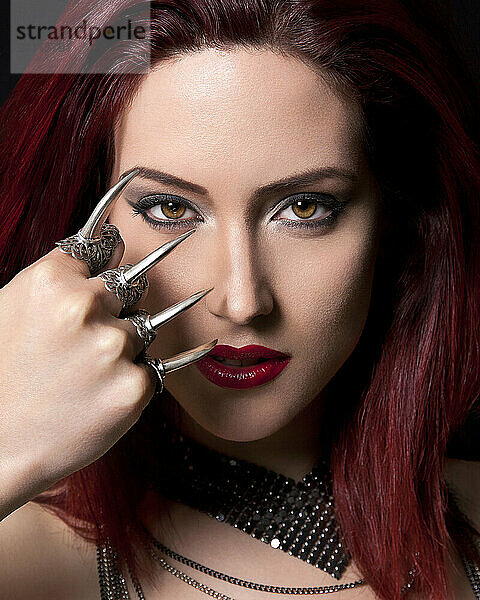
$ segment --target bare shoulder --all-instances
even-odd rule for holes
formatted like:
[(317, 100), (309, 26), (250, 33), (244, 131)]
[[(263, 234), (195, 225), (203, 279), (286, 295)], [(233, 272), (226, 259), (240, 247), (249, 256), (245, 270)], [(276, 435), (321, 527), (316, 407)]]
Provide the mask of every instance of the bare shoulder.
[(89, 544), (76, 535), (64, 522), (41, 506), (30, 501), (6, 517), (0, 524), (0, 597), (4, 600), (64, 600), (68, 598), (72, 600), (93, 600), (99, 597), (96, 568), (96, 550), (94, 544)]
[(456, 494), (461, 509), (477, 528), (480, 529), (480, 461), (469, 461), (451, 458), (446, 458), (444, 471), (446, 480)]

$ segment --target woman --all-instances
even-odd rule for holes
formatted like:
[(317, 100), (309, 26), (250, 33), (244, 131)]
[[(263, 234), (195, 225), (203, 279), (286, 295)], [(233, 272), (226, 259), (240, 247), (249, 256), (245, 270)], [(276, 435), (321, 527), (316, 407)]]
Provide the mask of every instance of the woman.
[[(122, 42), (100, 56), (79, 43), (62, 56), (59, 68), (103, 65), (107, 75), (24, 75), (3, 111), (1, 176), (2, 352), (2, 501), (0, 597), (5, 598), (98, 598), (99, 575), (104, 598), (130, 597), (191, 599), (207, 595), (251, 600), (266, 594), (212, 570), (257, 583), (290, 588), (318, 588), (313, 597), (334, 591), (337, 598), (472, 598), (472, 584), (460, 558), (480, 564), (473, 536), (479, 533), (478, 499), (466, 497), (479, 483), (478, 463), (466, 464), (446, 457), (447, 442), (479, 397), (479, 251), (478, 156), (475, 145), (474, 89), (434, 13), (391, 0), (346, 0), (153, 2), (149, 13), (141, 2), (73, 2), (64, 19), (79, 24), (86, 14), (100, 27), (126, 14), (151, 27), (151, 39)], [(75, 253), (67, 236), (83, 230), (97, 201), (119, 181), (106, 213), (92, 226), (96, 234), (105, 214), (122, 235), (105, 246), (116, 249), (96, 264)], [(118, 291), (118, 265), (136, 264), (160, 247), (147, 274), (149, 287), (128, 302)], [(153, 315), (201, 290), (202, 301), (148, 337), (145, 314)], [(162, 365), (141, 353), (165, 359), (205, 342), (200, 360), (168, 374), (162, 391)], [(252, 344), (263, 368), (224, 363)], [(147, 74), (114, 74), (116, 65), (142, 64), (150, 49)], [(308, 557), (320, 549), (330, 560), (313, 564), (302, 551), (310, 541)], [(36, 64), (56, 57), (45, 44)], [(257, 515), (262, 541), (251, 537)], [(285, 536), (271, 536), (273, 518)]]

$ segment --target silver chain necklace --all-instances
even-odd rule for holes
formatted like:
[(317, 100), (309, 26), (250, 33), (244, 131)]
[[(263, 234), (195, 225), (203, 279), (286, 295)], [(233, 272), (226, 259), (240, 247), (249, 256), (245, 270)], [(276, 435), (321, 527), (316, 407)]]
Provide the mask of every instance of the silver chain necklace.
[[(468, 561), (461, 553), (460, 555), (461, 559), (466, 573), (469, 580), (476, 599), (480, 600), (480, 567), (472, 562)], [(479, 545), (477, 540), (477, 542), (477, 548)]]
[[(293, 588), (260, 584), (240, 579), (212, 569), (179, 554), (168, 548), (153, 537), (144, 527), (145, 532), (149, 539), (149, 549), (153, 558), (159, 563), (161, 567), (179, 579), (203, 593), (219, 600), (236, 600), (231, 597), (221, 593), (203, 584), (171, 565), (157, 554), (156, 549), (177, 561), (208, 575), (235, 585), (255, 590), (273, 593), (306, 595), (315, 593), (320, 594), (331, 593), (365, 584), (363, 579), (345, 584), (339, 584), (314, 588)], [(103, 545), (97, 544), (97, 561), (101, 600), (130, 600), (127, 582), (120, 569), (117, 554), (107, 540)], [(480, 600), (480, 566), (470, 561), (460, 551), (460, 557), (469, 581), (476, 599)], [(131, 582), (139, 600), (146, 600), (139, 582), (128, 569)], [(416, 573), (414, 568), (409, 571), (409, 581), (401, 588), (402, 594), (412, 587)], [(475, 538), (475, 543), (480, 549), (480, 538)]]
[[(171, 565), (155, 552), (156, 548), (178, 561), (204, 573), (208, 575), (238, 586), (259, 591), (289, 595), (303, 595), (332, 593), (365, 585), (365, 580), (361, 579), (350, 583), (313, 587), (295, 587), (275, 586), (256, 583), (231, 576), (209, 568), (202, 564), (187, 558), (166, 547), (150, 535), (153, 540), (150, 550), (152, 557), (166, 570), (179, 579), (203, 593), (219, 600), (236, 600), (198, 581)], [(130, 600), (126, 579), (120, 571), (117, 554), (107, 541), (102, 545), (97, 545), (97, 562), (98, 568), (101, 600)], [(139, 600), (146, 600), (139, 582), (128, 569), (130, 578)], [(401, 589), (402, 594), (412, 587), (416, 573), (414, 568), (409, 571), (409, 580)]]
[(215, 570), (175, 552), (169, 548), (162, 544), (147, 532), (151, 542), (150, 550), (151, 554), (157, 561), (161, 560), (165, 562), (155, 551), (155, 549), (183, 564), (210, 576), (220, 580), (225, 581), (231, 584), (258, 591), (280, 594), (293, 595), (306, 595), (330, 593), (342, 590), (360, 586), (365, 584), (365, 579), (356, 580), (356, 581), (344, 584), (337, 584), (329, 586), (303, 587), (294, 587), (276, 586), (257, 583), (235, 577)]

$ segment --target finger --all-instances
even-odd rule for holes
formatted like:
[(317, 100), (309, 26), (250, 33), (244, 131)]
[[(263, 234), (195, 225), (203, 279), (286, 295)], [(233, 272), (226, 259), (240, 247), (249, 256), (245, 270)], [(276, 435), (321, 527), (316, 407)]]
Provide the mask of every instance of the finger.
[(193, 349), (183, 352), (165, 360), (153, 357), (144, 352), (137, 364), (144, 364), (150, 367), (151, 372), (155, 374), (157, 382), (156, 391), (161, 392), (164, 386), (164, 380), (168, 372), (174, 371), (189, 365), (198, 360), (206, 355), (216, 346), (218, 339), (216, 339), (211, 342), (200, 345)]
[(120, 232), (116, 226), (106, 223), (102, 225), (100, 237), (94, 239), (84, 238), (80, 232), (55, 243), (59, 252), (65, 255), (72, 264), (72, 269), (76, 269), (79, 274), (90, 276), (100, 271), (110, 260), (113, 253), (122, 240)]
[(143, 362), (137, 362), (135, 366), (142, 370), (145, 376), (144, 379), (144, 386), (143, 384), (144, 393), (141, 400), (142, 406), (142, 410), (145, 408), (153, 397), (159, 385), (158, 378), (156, 371), (150, 366)]
[(133, 323), (126, 319), (120, 319), (111, 317), (113, 318), (112, 325), (116, 328), (123, 331), (126, 335), (129, 342), (125, 344), (125, 351), (126, 357), (133, 361), (142, 353), (145, 347), (144, 340), (139, 335)]
[(188, 308), (195, 304), (214, 288), (194, 294), (189, 298), (153, 316), (143, 309), (137, 310), (124, 315), (121, 319), (131, 322), (141, 340), (143, 340), (145, 351), (156, 338), (156, 331), (162, 324), (167, 322)]
[[(52, 250), (30, 265), (29, 269), (34, 268), (35, 265), (47, 263), (53, 272), (57, 272), (66, 277), (70, 277), (77, 280), (80, 276), (84, 280), (92, 277), (89, 265), (86, 260), (76, 258), (62, 251), (57, 247)], [(108, 264), (113, 267), (117, 265), (122, 259), (125, 247), (122, 239), (119, 237), (118, 243), (113, 252)]]

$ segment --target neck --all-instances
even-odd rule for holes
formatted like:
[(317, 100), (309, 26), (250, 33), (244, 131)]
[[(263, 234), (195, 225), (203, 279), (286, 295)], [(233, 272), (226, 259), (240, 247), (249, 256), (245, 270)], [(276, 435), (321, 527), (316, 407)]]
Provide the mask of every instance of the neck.
[(285, 426), (271, 435), (261, 439), (245, 442), (232, 441), (218, 437), (204, 428), (185, 411), (181, 409), (180, 431), (186, 436), (213, 450), (254, 463), (267, 469), (299, 481), (311, 470), (321, 456), (325, 457), (324, 438), (321, 431), (322, 416), (324, 403), (321, 394), (300, 413)]

